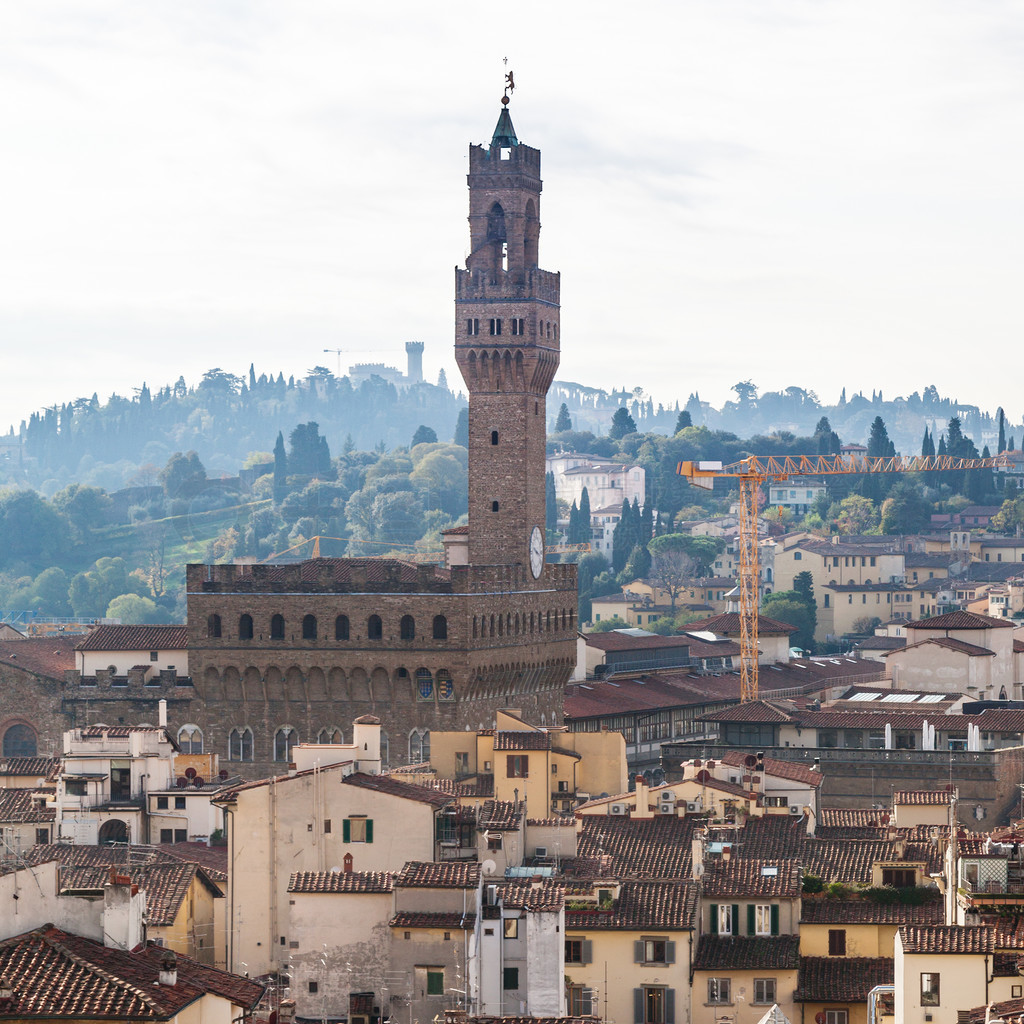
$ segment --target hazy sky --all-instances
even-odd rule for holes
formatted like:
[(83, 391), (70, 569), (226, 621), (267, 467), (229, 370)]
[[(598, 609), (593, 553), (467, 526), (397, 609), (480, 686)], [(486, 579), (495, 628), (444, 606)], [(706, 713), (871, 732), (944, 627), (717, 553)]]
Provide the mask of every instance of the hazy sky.
[(1024, 3), (998, 0), (678, 0), (632, 4), (569, 0), (487, 5), (234, 0), (12, 0), (0, 8), (0, 426), (56, 401), (199, 378), (210, 366), (301, 375), (312, 366), (369, 360), (404, 365), (404, 341), (423, 340), (428, 377), (444, 366), (453, 385), (453, 267), (467, 255), (467, 144), (488, 141), (498, 114), (505, 56), (519, 85), (510, 108), (520, 139), (543, 152), (541, 266), (562, 272), (562, 378), (597, 386), (642, 386), (666, 405), (695, 391), (719, 405), (735, 381), (751, 377), (764, 391), (799, 384), (834, 402), (840, 387), (906, 394), (934, 382), (942, 392), (1021, 416), (1022, 258), (1024, 147)]

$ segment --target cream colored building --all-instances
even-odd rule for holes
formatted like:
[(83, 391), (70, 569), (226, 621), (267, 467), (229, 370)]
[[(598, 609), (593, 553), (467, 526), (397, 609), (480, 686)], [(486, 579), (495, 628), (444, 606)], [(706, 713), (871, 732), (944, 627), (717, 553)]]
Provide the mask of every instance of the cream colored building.
[(935, 1024), (957, 1024), (957, 1010), (982, 1004), (990, 1000), (989, 975), (995, 950), (995, 931), (987, 927), (965, 927), (954, 925), (902, 926), (894, 939), (895, 1024), (916, 1024), (930, 1019)]
[[(244, 961), (253, 976), (285, 967), (290, 949), (287, 931), (289, 882), (294, 872), (342, 870), (362, 872), (397, 871), (409, 860), (433, 861), (441, 854), (435, 838), (436, 818), (453, 797), (388, 776), (374, 776), (361, 773), (357, 762), (301, 772), (241, 785), (215, 800), (227, 813), (229, 864), (227, 927), (227, 964), (235, 969)], [(365, 737), (369, 761), (379, 761), (379, 725), (354, 726)]]
[(173, 670), (179, 678), (188, 676), (187, 630), (185, 626), (156, 625), (152, 626), (124, 626), (102, 625), (96, 627), (78, 642), (75, 649), (76, 668), (84, 678), (92, 678), (103, 671), (114, 677), (126, 678), (132, 670), (138, 670), (144, 679), (160, 672)]

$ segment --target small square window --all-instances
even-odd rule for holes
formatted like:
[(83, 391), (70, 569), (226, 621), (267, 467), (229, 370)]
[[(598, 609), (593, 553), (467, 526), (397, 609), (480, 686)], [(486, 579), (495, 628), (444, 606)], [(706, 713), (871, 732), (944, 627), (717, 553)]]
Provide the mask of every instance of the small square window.
[(175, 799), (175, 805), (174, 805), (176, 809), (185, 809), (186, 805), (186, 798), (183, 796), (176, 796)]
[(150, 651), (149, 655), (149, 659), (152, 663), (158, 661), (159, 656), (157, 651)]
[(518, 938), (518, 926), (519, 922), (517, 918), (506, 918), (503, 922), (503, 934), (505, 939), (514, 939)]
[(308, 983), (308, 990), (310, 994), (314, 994), (318, 992), (318, 982), (311, 980)]
[(156, 803), (157, 809), (168, 809), (169, 805), (169, 798), (166, 796), (158, 796)]

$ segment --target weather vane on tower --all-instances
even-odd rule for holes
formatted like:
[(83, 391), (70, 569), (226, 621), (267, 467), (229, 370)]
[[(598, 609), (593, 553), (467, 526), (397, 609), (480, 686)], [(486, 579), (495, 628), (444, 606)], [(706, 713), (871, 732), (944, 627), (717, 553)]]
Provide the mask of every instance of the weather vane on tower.
[[(510, 98), (509, 93), (514, 92), (515, 86), (513, 72), (510, 70), (505, 73), (505, 88), (503, 97), (501, 101), (503, 105), (508, 105)], [(508, 61), (508, 57), (502, 59), (504, 64), (507, 68)]]

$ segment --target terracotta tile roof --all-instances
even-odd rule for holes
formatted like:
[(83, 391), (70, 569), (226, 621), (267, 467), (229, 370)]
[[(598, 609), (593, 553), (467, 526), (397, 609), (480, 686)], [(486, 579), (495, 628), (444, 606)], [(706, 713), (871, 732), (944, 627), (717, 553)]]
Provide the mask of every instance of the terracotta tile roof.
[(475, 928), (476, 913), (444, 912), (428, 911), (424, 912), (400, 911), (393, 916), (389, 922), (390, 926), (396, 928), (410, 928), (457, 929), (471, 931)]
[(923, 806), (948, 805), (952, 802), (952, 794), (944, 790), (905, 790), (893, 792), (893, 805)]
[(18, 789), (0, 789), (0, 823), (7, 824), (47, 823), (55, 820), (55, 808), (47, 809), (40, 800), (33, 799), (33, 790), (25, 788)]
[(394, 880), (395, 887), (450, 888), (474, 889), (479, 885), (480, 873), (480, 865), (475, 862), (453, 862), (408, 862)]
[(503, 905), (507, 908), (522, 910), (528, 912), (558, 912), (565, 905), (565, 888), (559, 880), (545, 879), (537, 885), (530, 878), (503, 883), (499, 888)]
[(926, 926), (903, 926), (898, 930), (902, 942), (904, 953), (939, 954), (993, 954), (995, 945), (995, 932), (986, 926), (970, 927), (954, 925), (930, 925)]
[(935, 899), (919, 905), (885, 904), (869, 899), (842, 899), (806, 898), (802, 901), (801, 924), (813, 925), (850, 924), (917, 925), (942, 924), (944, 911), (942, 899)]
[(55, 781), (59, 769), (61, 765), (61, 758), (36, 757), (8, 757), (0, 760), (0, 776), (18, 776), (31, 777), (48, 781)]
[(782, 935), (770, 937), (727, 937), (711, 935), (702, 935), (695, 952), (692, 966), (694, 970), (734, 970), (753, 969), (776, 970), (797, 970), (799, 966), (799, 935)]
[(362, 773), (355, 773), (342, 780), (342, 784), (352, 786), (406, 799), (430, 804), (436, 807), (444, 806), (452, 800), (449, 796), (427, 787), (407, 783), (391, 776), (381, 775), (369, 775)]
[(161, 959), (168, 951), (152, 946), (138, 953), (113, 949), (49, 926), (0, 942), (0, 972), (14, 991), (13, 999), (4, 1010), (4, 1015), (26, 1020), (38, 1018), (129, 1018), (140, 1021), (167, 1020), (208, 992), (213, 992), (246, 1009), (253, 1009), (263, 995), (263, 985), (202, 965), (177, 953), (178, 981), (174, 987), (157, 985)]
[(820, 808), (818, 812), (819, 816), (819, 827), (854, 828), (877, 828), (886, 812), (868, 808)]
[(143, 625), (125, 626), (99, 625), (75, 644), (75, 650), (82, 651), (187, 649), (188, 643), (187, 627), (183, 625)]
[(700, 889), (695, 883), (670, 880), (653, 882), (625, 881), (621, 883), (618, 897), (609, 910), (566, 910), (566, 929), (593, 930), (693, 929)]
[(162, 844), (155, 850), (155, 855), (199, 864), (214, 881), (227, 882), (228, 846), (209, 846), (200, 842), (185, 842), (171, 844)]
[(704, 895), (711, 897), (744, 896), (760, 896), (787, 899), (799, 899), (801, 892), (801, 872), (797, 861), (788, 859), (772, 860), (731, 858), (727, 864), (721, 859), (707, 860), (702, 882)]
[(575, 829), (576, 827), (576, 820), (574, 816), (565, 816), (561, 817), (541, 818), (528, 818), (526, 823), (528, 827), (542, 827), (549, 828), (553, 827)]
[(469, 531), (469, 526), (467, 524), (454, 527), (441, 531), (443, 535), (468, 535)]
[(20, 640), (0, 641), (0, 665), (8, 665), (29, 673), (47, 678), (62, 681), (66, 672), (75, 668), (75, 650), (77, 638), (38, 637)]
[(990, 1021), (1001, 1020), (1008, 1024), (1019, 1024), (1024, 1018), (1024, 999), (1018, 998), (957, 1011), (957, 1024), (986, 1024)]
[[(687, 623), (685, 627), (686, 632), (701, 631), (707, 631), (722, 635), (739, 634), (741, 629), (739, 613), (730, 612), (715, 616), (696, 622)], [(788, 635), (797, 631), (798, 627), (791, 624), (762, 615), (758, 617), (758, 632), (762, 635), (769, 635), (773, 634)]]
[(865, 1002), (871, 989), (879, 985), (892, 984), (894, 977), (894, 958), (844, 957), (800, 957), (798, 986), (794, 995), (794, 1002)]
[(807, 841), (806, 870), (829, 882), (837, 881), (846, 884), (871, 885), (872, 867), (877, 861), (895, 865), (923, 863), (926, 874), (942, 870), (937, 849), (928, 842), (907, 843), (902, 857), (899, 841), (884, 839), (843, 840), (814, 838)]
[(582, 829), (577, 838), (577, 857), (572, 869), (578, 877), (596, 877), (604, 873), (623, 879), (676, 879), (689, 877), (691, 862), (691, 843), (694, 826), (692, 817), (657, 816), (649, 819), (633, 819), (625, 817), (597, 815), (584, 815), (581, 820)]
[[(994, 652), (989, 649), (968, 643), (964, 641), (949, 637), (931, 637), (909, 644), (899, 650), (908, 651), (924, 645), (933, 645), (971, 657), (995, 656)], [(888, 653), (896, 653), (895, 650)]]
[(494, 778), (492, 774), (480, 774), (474, 777), (457, 781), (452, 779), (436, 778), (430, 780), (429, 786), (439, 792), (455, 797), (475, 798), (494, 797)]
[(545, 732), (523, 731), (500, 731), (495, 735), (494, 751), (513, 751), (548, 750), (551, 745), (551, 736)]
[(958, 610), (929, 618), (906, 623), (908, 629), (919, 630), (985, 630), (995, 628), (1013, 628), (1013, 623), (1007, 620), (960, 610)]
[(623, 651), (674, 648), (683, 649), (688, 648), (688, 639), (675, 636), (652, 635), (648, 636), (637, 636), (615, 630), (582, 634), (588, 646), (607, 651)]
[[(764, 758), (764, 764), (765, 774), (805, 784), (819, 789), (824, 780), (822, 772), (814, 770), (802, 762), (793, 762), (771, 758)], [(729, 750), (720, 758), (721, 762), (736, 767), (746, 767), (745, 760), (748, 755), (743, 751)]]
[(389, 872), (341, 872), (335, 871), (319, 872), (305, 871), (293, 873), (289, 879), (288, 891), (299, 893), (342, 893), (383, 894), (393, 892), (393, 875)]
[(487, 800), (480, 809), (477, 821), (478, 827), (499, 831), (514, 831), (519, 828), (522, 818), (521, 808), (517, 808), (513, 801), (505, 801)]
[(783, 723), (792, 721), (797, 710), (796, 705), (789, 701), (768, 701), (763, 699), (749, 702), (700, 716), (701, 721), (741, 722), (748, 721), (771, 723)]
[[(139, 865), (118, 865), (146, 894), (146, 911), (149, 924), (158, 927), (167, 927), (173, 924), (194, 880), (198, 879), (217, 898), (224, 896), (223, 892), (198, 864), (170, 860)], [(58, 871), (58, 886), (62, 890), (102, 889), (109, 877), (109, 865), (85, 865), (63, 864)]]
[(137, 726), (121, 725), (105, 726), (90, 726), (81, 729), (79, 734), (82, 739), (103, 739), (107, 738), (126, 739), (137, 733), (158, 733), (165, 736), (173, 743), (171, 737), (163, 727)]

